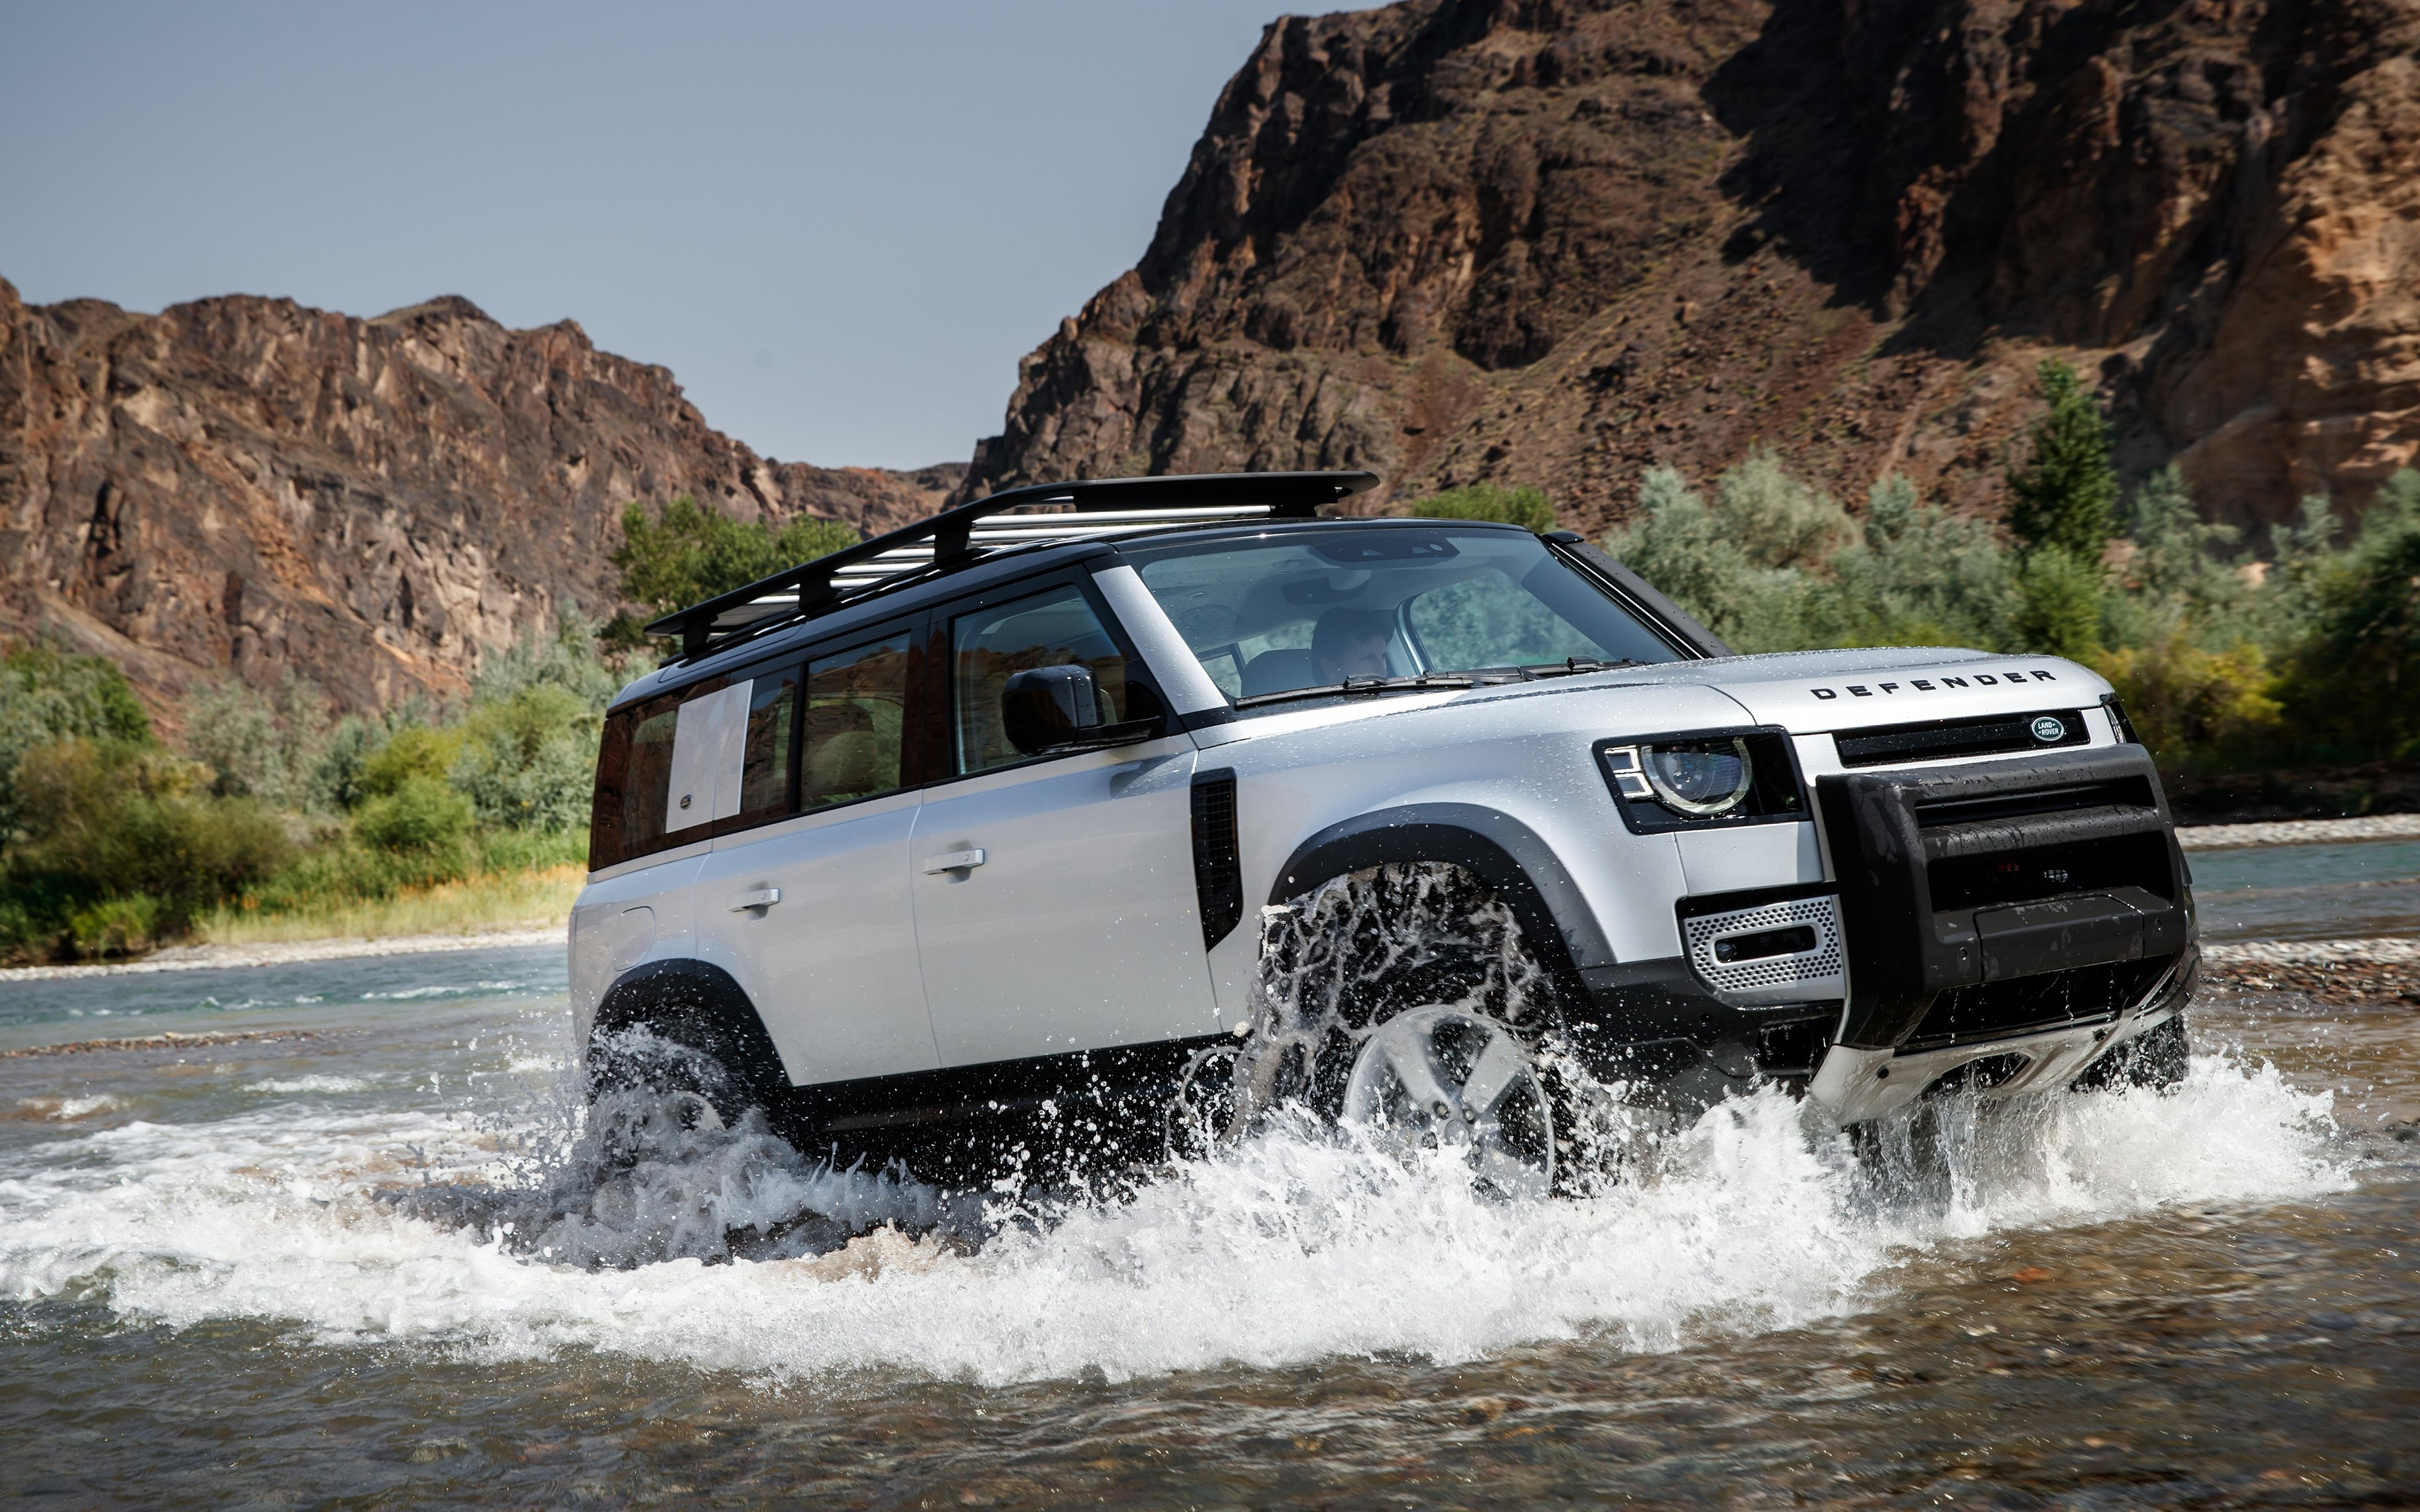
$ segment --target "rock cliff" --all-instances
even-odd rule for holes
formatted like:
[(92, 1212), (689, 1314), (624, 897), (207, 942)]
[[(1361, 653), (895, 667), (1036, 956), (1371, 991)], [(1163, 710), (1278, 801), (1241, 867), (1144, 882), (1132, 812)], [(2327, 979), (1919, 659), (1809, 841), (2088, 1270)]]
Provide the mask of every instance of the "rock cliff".
[(1625, 513), (1645, 467), (1669, 461), (1701, 478), (1764, 441), (1849, 497), (1891, 468), (1962, 505), (1996, 508), (2006, 448), (2032, 412), (2030, 369), (2047, 352), (2085, 363), (2116, 408), (2130, 471), (2178, 458), (2215, 512), (2242, 520), (2284, 517), (2303, 491), (2329, 486), (2357, 505), (2420, 441), (2420, 0), (1408, 0), (1374, 10), (1277, 21), (1224, 91), (1142, 258), (1023, 362), (1003, 433), (980, 445), (965, 495), (1042, 478), (1242, 468), (1372, 467), (1394, 498), (1479, 480), (1544, 486), (1573, 524), (1595, 528)]
[(929, 513), (960, 477), (955, 465), (908, 474), (773, 462), (709, 427), (666, 370), (599, 352), (575, 323), (514, 332), (452, 297), (365, 319), (250, 296), (206, 300), (145, 316), (94, 300), (29, 307), (0, 280), (0, 637), (49, 626), (124, 662), (155, 714), (173, 717), (177, 695), (194, 679), (232, 676), (270, 688), (291, 668), (352, 709), (462, 691), (482, 650), (574, 606), (598, 615), (613, 607), (612, 551), (623, 504), (687, 493), (736, 517), (786, 519), (803, 511), (879, 531)]

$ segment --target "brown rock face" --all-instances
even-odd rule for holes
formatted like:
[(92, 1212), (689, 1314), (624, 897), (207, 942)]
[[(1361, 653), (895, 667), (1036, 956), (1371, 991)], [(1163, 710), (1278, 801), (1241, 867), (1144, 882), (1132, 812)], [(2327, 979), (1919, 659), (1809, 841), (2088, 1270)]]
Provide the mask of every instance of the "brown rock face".
[(1479, 480), (1544, 486), (1576, 526), (1620, 518), (1645, 467), (1668, 461), (1702, 477), (1765, 441), (1844, 494), (1896, 468), (1952, 501), (1995, 509), (2006, 449), (2031, 411), (2031, 365), (2053, 352), (2102, 374), (2133, 471), (2180, 457), (2207, 503), (2237, 519), (2283, 518), (2303, 490), (2330, 486), (2357, 505), (2420, 441), (2420, 0), (1408, 0), (1381, 9), (1277, 22), (1222, 95), (1144, 257), (1024, 362), (1003, 434), (980, 445), (964, 494), (1055, 477), (1247, 468), (1372, 467), (1399, 497)]
[(613, 549), (624, 503), (687, 494), (737, 517), (783, 519), (808, 512), (879, 531), (929, 513), (959, 478), (955, 465), (908, 474), (774, 463), (707, 426), (667, 371), (597, 351), (576, 324), (508, 331), (462, 300), (446, 298), (368, 320), (248, 296), (208, 300), (144, 316), (92, 300), (29, 308), (0, 280), (0, 636), (56, 625), (86, 648), (120, 657), (158, 715), (194, 679), (233, 675), (268, 688), (289, 668), (315, 679), (345, 707), (372, 708), (416, 692), (461, 692), (482, 651), (575, 605), (596, 615), (613, 608)]

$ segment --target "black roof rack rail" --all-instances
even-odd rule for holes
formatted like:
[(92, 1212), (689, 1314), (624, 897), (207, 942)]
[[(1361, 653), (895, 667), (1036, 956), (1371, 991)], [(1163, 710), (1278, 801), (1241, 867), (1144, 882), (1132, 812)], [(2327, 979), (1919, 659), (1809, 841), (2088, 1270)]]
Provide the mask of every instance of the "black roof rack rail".
[[(853, 600), (922, 578), (953, 571), (1009, 547), (1226, 519), (1315, 517), (1320, 507), (1377, 486), (1380, 478), (1367, 471), (1293, 471), (1185, 475), (1072, 481), (1000, 491), (664, 616), (645, 626), (649, 634), (680, 637), (680, 660), (691, 659), (745, 635), (831, 610)], [(1071, 529), (1047, 523), (1065, 514), (1119, 514), (1126, 518)], [(1034, 511), (1015, 522), (996, 517)]]

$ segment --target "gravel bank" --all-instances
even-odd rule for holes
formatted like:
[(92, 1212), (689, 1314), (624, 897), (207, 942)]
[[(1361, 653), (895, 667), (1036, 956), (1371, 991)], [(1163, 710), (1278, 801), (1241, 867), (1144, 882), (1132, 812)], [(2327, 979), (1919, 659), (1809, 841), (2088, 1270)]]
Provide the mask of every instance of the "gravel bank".
[(456, 934), (318, 940), (236, 947), (210, 945), (165, 949), (138, 961), (114, 964), (24, 967), (0, 971), (0, 987), (10, 981), (50, 980), (196, 969), (272, 965), (333, 959), (566, 944), (566, 928), (559, 926)]
[(2366, 939), (2212, 943), (2203, 946), (2204, 980), (2257, 992), (2293, 992), (2334, 1004), (2407, 1002), (2420, 1007), (2420, 939), (2388, 937)]
[(2420, 838), (2420, 814), (2394, 814), (2345, 819), (2252, 823), (2179, 827), (2180, 843), (2187, 850)]

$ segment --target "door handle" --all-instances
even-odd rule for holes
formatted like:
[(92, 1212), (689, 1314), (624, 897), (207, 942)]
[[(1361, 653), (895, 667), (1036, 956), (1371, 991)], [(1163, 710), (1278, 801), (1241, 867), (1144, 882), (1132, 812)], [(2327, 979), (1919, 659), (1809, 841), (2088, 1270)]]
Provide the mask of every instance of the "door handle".
[(779, 903), (782, 896), (779, 887), (764, 887), (743, 894), (739, 900), (732, 904), (729, 911), (741, 912), (768, 907)]
[(923, 868), (925, 874), (937, 874), (954, 871), (970, 871), (985, 863), (986, 854), (983, 848), (970, 848), (965, 850), (937, 854), (928, 857)]

